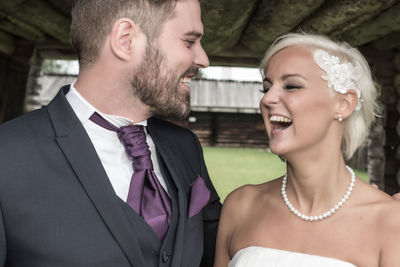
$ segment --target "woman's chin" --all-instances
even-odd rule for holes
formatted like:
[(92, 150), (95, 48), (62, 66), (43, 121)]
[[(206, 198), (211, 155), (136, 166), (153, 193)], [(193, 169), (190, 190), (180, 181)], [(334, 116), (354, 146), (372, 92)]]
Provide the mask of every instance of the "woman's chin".
[(285, 148), (281, 146), (277, 146), (272, 144), (272, 145), (270, 144), (269, 148), (271, 152), (279, 156), (283, 156), (287, 152)]
[(286, 149), (282, 148), (270, 147), (270, 151), (274, 154), (278, 156), (283, 162), (285, 162), (287, 157), (288, 151)]

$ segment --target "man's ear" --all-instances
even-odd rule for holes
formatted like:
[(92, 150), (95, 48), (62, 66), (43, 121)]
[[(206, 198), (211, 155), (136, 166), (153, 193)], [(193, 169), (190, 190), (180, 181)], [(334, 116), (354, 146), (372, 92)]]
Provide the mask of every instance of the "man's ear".
[(140, 32), (140, 28), (131, 20), (127, 18), (121, 18), (115, 22), (112, 28), (110, 36), (110, 42), (111, 50), (115, 56), (119, 58), (124, 61), (128, 61), (132, 57), (134, 50), (135, 39)]
[(344, 94), (340, 94), (340, 92), (337, 96), (339, 99), (337, 113), (341, 115), (343, 119), (345, 119), (350, 116), (353, 112), (358, 103), (358, 96), (355, 90), (349, 90)]

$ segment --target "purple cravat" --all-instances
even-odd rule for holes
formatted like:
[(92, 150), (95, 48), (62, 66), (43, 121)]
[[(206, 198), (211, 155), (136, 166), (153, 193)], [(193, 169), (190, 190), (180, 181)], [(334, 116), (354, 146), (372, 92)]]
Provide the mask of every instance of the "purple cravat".
[(143, 126), (131, 125), (125, 126), (118, 128), (106, 120), (96, 112), (89, 119), (106, 129), (117, 132), (118, 137), (123, 144), (127, 153), (132, 160), (134, 172), (131, 179), (127, 202), (152, 228), (162, 241), (164, 238), (171, 220), (171, 205), (169, 197), (161, 185), (154, 172), (153, 165), (151, 160), (149, 147), (146, 142), (146, 137)]

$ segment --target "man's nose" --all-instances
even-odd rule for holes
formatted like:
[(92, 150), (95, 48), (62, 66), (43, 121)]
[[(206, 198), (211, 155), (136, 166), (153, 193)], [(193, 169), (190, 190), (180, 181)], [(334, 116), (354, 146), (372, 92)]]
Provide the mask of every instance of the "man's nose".
[(209, 61), (208, 57), (203, 48), (201, 44), (200, 44), (196, 50), (195, 55), (195, 59), (194, 63), (201, 68), (207, 68), (209, 65)]

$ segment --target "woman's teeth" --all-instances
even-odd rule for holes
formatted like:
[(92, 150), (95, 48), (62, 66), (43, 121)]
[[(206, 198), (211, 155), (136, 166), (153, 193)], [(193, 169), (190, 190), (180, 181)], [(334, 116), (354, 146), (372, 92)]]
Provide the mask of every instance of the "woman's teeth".
[(270, 117), (270, 122), (285, 123), (291, 124), (289, 123), (293, 122), (288, 118), (281, 116), (277, 116), (275, 115)]

